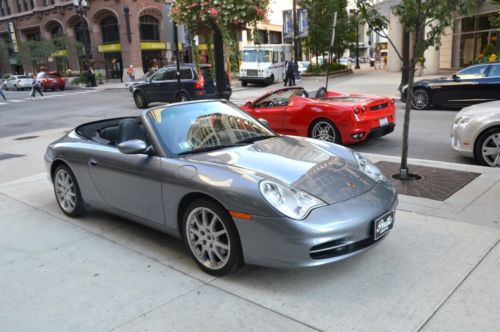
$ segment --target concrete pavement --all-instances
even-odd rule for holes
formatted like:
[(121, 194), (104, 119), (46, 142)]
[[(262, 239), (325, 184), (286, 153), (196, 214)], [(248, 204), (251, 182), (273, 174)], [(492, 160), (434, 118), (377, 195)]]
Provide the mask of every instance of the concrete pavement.
[[(479, 172), (480, 176), (443, 202), (400, 195), (395, 227), (386, 240), (367, 252), (337, 264), (306, 270), (278, 270), (249, 266), (230, 276), (215, 278), (201, 272), (190, 258), (181, 241), (115, 216), (95, 211), (80, 219), (67, 218), (58, 208), (42, 162), (46, 145), (62, 135), (65, 130), (55, 129), (31, 134), (37, 138), (17, 141), (12, 137), (0, 138), (0, 154), (24, 155), (0, 161), (0, 331), (233, 331), (237, 330), (250, 331), (343, 331), (497, 331), (500, 323), (500, 220), (497, 203), (500, 192), (500, 169), (413, 159), (410, 164)], [(374, 161), (398, 161), (395, 157), (368, 155)]]

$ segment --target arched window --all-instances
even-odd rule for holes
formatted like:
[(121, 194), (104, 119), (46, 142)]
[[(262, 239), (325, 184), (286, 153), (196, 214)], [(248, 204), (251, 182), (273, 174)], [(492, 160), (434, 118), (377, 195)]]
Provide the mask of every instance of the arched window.
[(141, 40), (146, 41), (159, 41), (160, 39), (159, 24), (159, 20), (158, 20), (152, 16), (148, 15), (145, 15), (140, 17), (139, 22), (140, 20), (140, 36)]
[(63, 31), (61, 26), (59, 25), (55, 25), (50, 31), (52, 38), (55, 38), (63, 36)]
[(108, 16), (103, 19), (102, 19), (100, 24), (101, 26), (102, 35), (103, 43), (112, 43), (119, 42), (120, 40), (119, 34), (118, 21), (116, 17), (114, 16)]

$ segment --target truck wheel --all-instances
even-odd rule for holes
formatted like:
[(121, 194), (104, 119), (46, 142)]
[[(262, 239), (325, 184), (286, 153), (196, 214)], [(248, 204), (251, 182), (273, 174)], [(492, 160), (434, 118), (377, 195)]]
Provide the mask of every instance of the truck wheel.
[(246, 87), (248, 84), (248, 82), (244, 81), (241, 82), (241, 83), (243, 87)]

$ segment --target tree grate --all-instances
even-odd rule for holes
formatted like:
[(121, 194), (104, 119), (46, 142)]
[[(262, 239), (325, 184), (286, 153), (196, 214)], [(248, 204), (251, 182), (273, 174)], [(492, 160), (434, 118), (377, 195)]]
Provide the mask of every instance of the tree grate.
[(395, 179), (392, 176), (399, 173), (400, 164), (391, 162), (381, 161), (376, 163), (376, 165), (395, 187), (398, 194), (408, 195), (418, 197), (441, 201), (445, 200), (457, 192), (480, 175), (480, 173), (467, 172), (416, 165), (409, 165), (408, 168), (411, 174), (419, 175), (422, 178), (417, 180), (403, 181)]

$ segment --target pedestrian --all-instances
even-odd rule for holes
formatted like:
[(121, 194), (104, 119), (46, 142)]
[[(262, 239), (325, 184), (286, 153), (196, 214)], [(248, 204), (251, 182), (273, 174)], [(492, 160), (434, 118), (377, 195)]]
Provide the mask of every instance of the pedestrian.
[(134, 69), (133, 65), (131, 64), (127, 70), (127, 72), (129, 79), (129, 83), (133, 82), (135, 80), (135, 76)]
[(288, 67), (289, 63), (288, 60), (285, 60), (284, 71), (284, 86), (287, 86), (287, 83), (289, 79), (288, 71)]
[(290, 87), (291, 86), (295, 86), (295, 71), (296, 71), (295, 67), (295, 63), (293, 57), (288, 64), (287, 73), (289, 78), (288, 82)]
[(387, 55), (385, 55), (383, 59), (384, 61), (384, 70), (387, 66), (387, 61), (388, 63)]
[[(32, 88), (30, 92), (31, 101), (32, 100), (34, 100), (37, 92), (40, 95), (42, 99), (44, 99), (44, 95), (42, 92), (42, 86), (41, 79), (44, 77), (45, 73), (46, 72), (41, 71), (33, 81), (32, 84)], [(42, 73), (43, 73), (43, 75), (39, 75)]]
[(4, 81), (0, 79), (0, 94), (3, 98), (4, 100), (8, 100), (7, 99), (4, 93), (3, 94), (4, 87), (5, 89)]

